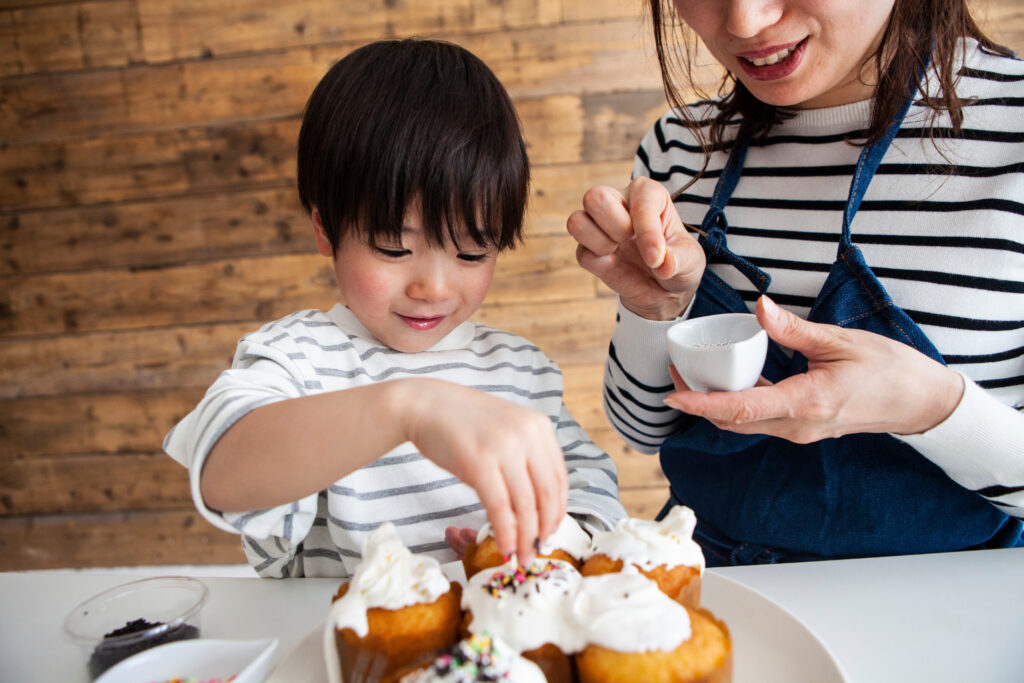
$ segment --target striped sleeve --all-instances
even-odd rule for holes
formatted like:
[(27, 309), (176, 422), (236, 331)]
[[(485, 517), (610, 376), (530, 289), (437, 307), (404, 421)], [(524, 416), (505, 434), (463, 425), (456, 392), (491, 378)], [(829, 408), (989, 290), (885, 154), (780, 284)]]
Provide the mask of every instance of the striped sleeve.
[(258, 407), (282, 400), (306, 395), (309, 389), (297, 361), (304, 357), (302, 351), (295, 348), (290, 334), (277, 329), (268, 337), (264, 331), (252, 333), (239, 342), (231, 369), (223, 371), (194, 410), (175, 426), (165, 439), (164, 450), (173, 458), (188, 468), (193, 501), (204, 518), (220, 529), (241, 534), (247, 539), (242, 545), (250, 556), (254, 552), (288, 562), (309, 530), (316, 515), (317, 495), (313, 494), (301, 500), (272, 508), (238, 513), (220, 512), (205, 505), (200, 488), (200, 476), (207, 456), (219, 438), (242, 417)]
[(610, 423), (632, 448), (647, 455), (657, 453), (664, 439), (683, 428), (689, 418), (664, 404), (664, 400), (674, 389), (669, 370), (670, 362), (665, 337), (666, 330), (677, 321), (648, 321), (634, 314), (619, 303), (616, 326), (610, 345), (605, 370), (603, 393), (603, 405)]

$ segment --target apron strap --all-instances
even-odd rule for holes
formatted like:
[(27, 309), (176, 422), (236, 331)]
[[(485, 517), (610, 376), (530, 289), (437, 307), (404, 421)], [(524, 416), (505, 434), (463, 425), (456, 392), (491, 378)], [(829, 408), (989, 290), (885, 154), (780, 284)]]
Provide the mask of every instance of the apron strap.
[(911, 83), (907, 98), (880, 140), (864, 148), (860, 154), (852, 180), (843, 216), (842, 233), (838, 253), (841, 254), (852, 247), (851, 223), (860, 206), (867, 189), (888, 149), (896, 136), (913, 101), (913, 97), (917, 90), (916, 80)]

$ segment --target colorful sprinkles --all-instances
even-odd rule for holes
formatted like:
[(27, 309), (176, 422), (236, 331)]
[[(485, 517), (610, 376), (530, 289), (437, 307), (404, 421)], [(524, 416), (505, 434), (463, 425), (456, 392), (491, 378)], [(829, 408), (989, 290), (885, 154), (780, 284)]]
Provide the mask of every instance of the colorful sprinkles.
[(542, 563), (537, 561), (527, 568), (520, 566), (511, 574), (500, 571), (492, 575), (491, 580), (481, 587), (493, 597), (498, 597), (503, 593), (509, 591), (514, 593), (530, 581), (538, 579), (546, 579), (555, 571), (559, 569), (558, 565), (550, 560)]
[(509, 673), (508, 668), (501, 662), (493, 641), (489, 635), (482, 633), (473, 636), (457, 644), (450, 654), (441, 655), (434, 661), (433, 672), (440, 675), (452, 675), (450, 679), (458, 682), (487, 681), (503, 681), (508, 679)]

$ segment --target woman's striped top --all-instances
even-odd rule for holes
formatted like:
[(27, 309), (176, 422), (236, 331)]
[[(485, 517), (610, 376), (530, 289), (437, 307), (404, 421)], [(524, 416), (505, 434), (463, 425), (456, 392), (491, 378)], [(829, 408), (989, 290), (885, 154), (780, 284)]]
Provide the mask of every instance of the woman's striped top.
[(405, 545), (417, 553), (427, 553), (444, 563), (457, 559), (443, 538), (446, 526), (479, 528), (488, 520), (475, 491), (448, 472), (421, 456), (409, 441), (323, 490), (290, 504), (238, 514), (217, 512), (204, 505), (199, 488), (199, 475), (208, 452), (219, 437), (247, 412), (270, 402), (406, 377), (433, 377), (472, 387), (543, 412), (549, 417), (562, 448), (569, 474), (570, 492), (568, 510), (589, 531), (606, 530), (627, 513), (617, 499), (617, 475), (614, 461), (594, 444), (564, 406), (562, 376), (557, 366), (532, 344), (517, 335), (470, 322), (463, 323), (432, 348), (420, 353), (401, 353), (378, 343), (346, 307), (339, 304), (326, 313), (316, 310), (299, 311), (241, 338), (231, 368), (222, 373), (196, 408), (168, 434), (163, 445), (166, 452), (189, 469), (193, 499), (203, 516), (217, 527), (242, 534), (242, 544), (250, 563), (262, 577), (322, 576), (349, 577), (354, 570), (365, 538), (385, 520), (394, 523)]
[[(852, 225), (852, 237), (883, 286), (933, 342), (949, 366), (972, 380), (959, 408), (945, 423), (922, 435), (902, 437), (962, 485), (981, 494), (1009, 514), (1024, 518), (1024, 303), (1024, 61), (995, 56), (967, 40), (958, 88), (960, 95), (971, 100), (965, 110), (962, 130), (954, 132), (946, 116), (939, 118), (932, 139), (925, 124), (930, 112), (919, 104), (913, 106), (870, 186)], [(770, 296), (783, 307), (805, 317), (836, 257), (844, 207), (860, 148), (846, 141), (865, 137), (872, 102), (865, 101), (833, 108), (803, 111), (772, 129), (764, 145), (749, 148), (743, 175), (726, 209), (729, 247), (771, 275)], [(611, 422), (633, 447), (652, 453), (677, 425), (679, 414), (667, 410), (661, 401), (671, 387), (661, 324), (640, 320), (620, 307), (620, 319), (612, 343), (605, 381), (605, 407)], [(633, 174), (653, 177), (679, 196), (674, 203), (685, 224), (700, 225), (727, 155), (714, 153), (704, 176), (683, 190), (701, 169), (704, 157), (690, 131), (672, 111), (657, 122), (639, 146)], [(752, 310), (758, 291), (732, 267), (713, 262), (708, 266), (741, 294)], [(713, 117), (714, 101), (691, 106), (696, 121)]]

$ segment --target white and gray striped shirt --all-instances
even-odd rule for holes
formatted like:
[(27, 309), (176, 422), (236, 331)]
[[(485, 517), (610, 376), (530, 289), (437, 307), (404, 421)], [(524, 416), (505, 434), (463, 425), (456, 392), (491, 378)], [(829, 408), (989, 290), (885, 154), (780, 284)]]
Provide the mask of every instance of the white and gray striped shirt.
[(411, 442), (405, 443), (338, 481), (327, 489), (290, 504), (238, 514), (217, 512), (206, 507), (199, 492), (199, 475), (208, 452), (219, 437), (247, 412), (271, 402), (406, 377), (433, 377), (472, 387), (538, 410), (550, 418), (562, 447), (569, 473), (569, 512), (589, 531), (605, 530), (627, 514), (617, 498), (617, 473), (613, 459), (595, 446), (564, 406), (562, 376), (556, 365), (531, 343), (517, 335), (470, 322), (463, 323), (432, 348), (420, 353), (401, 353), (379, 343), (347, 308), (339, 304), (326, 313), (316, 310), (300, 311), (242, 337), (231, 368), (222, 373), (196, 408), (169, 433), (163, 445), (166, 452), (189, 469), (194, 502), (204, 517), (219, 528), (240, 533), (248, 560), (262, 577), (318, 576), (349, 577), (355, 569), (365, 537), (385, 520), (395, 524), (404, 543), (415, 552), (427, 553), (444, 563), (457, 558), (443, 539), (446, 526), (480, 528), (487, 520), (476, 491), (419, 454)]
[[(929, 112), (919, 105), (913, 106), (869, 188), (851, 227), (853, 241), (895, 302), (921, 327), (951, 367), (972, 380), (958, 409), (948, 420), (925, 434), (901, 438), (945, 470), (953, 480), (983, 496), (1011, 516), (1024, 517), (1024, 293), (1024, 61), (989, 55), (974, 40), (966, 42), (957, 92), (973, 101), (964, 109), (963, 129), (955, 133), (946, 118), (938, 121), (933, 142), (924, 126)], [(805, 318), (836, 257), (844, 206), (860, 147), (845, 142), (850, 137), (863, 140), (870, 117), (870, 100), (832, 108), (803, 111), (772, 129), (764, 145), (750, 147), (741, 179), (726, 209), (729, 250), (746, 257), (772, 277), (769, 294), (781, 305)], [(671, 389), (663, 325), (642, 320), (621, 308), (605, 378), (605, 407), (611, 423), (635, 449), (653, 453), (678, 425), (679, 414), (668, 410), (661, 401)], [(674, 194), (696, 175), (704, 159), (691, 132), (672, 111), (657, 122), (639, 146), (633, 175), (652, 177)], [(678, 196), (674, 205), (685, 223), (700, 225), (727, 156), (716, 152), (704, 176)], [(753, 311), (758, 294), (753, 285), (733, 268), (713, 261), (708, 267), (738, 291)], [(715, 115), (714, 103), (693, 104), (694, 119), (703, 120)]]

